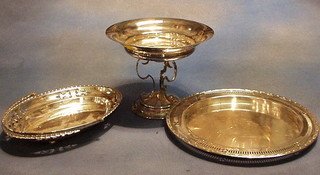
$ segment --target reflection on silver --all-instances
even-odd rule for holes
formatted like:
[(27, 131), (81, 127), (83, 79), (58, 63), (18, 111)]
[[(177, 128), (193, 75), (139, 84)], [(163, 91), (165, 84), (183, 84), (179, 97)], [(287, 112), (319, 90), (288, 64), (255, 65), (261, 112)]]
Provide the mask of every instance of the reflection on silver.
[(199, 93), (191, 96), (184, 99), (172, 109), (172, 111), (167, 118), (167, 123), (171, 131), (182, 140), (189, 144), (205, 151), (234, 157), (251, 158), (264, 158), (277, 157), (290, 154), (304, 149), (314, 142), (318, 135), (319, 128), (315, 117), (303, 107), (292, 101), (283, 97), (259, 91), (235, 89), (224, 89), (220, 90), (215, 90)]
[(79, 86), (75, 87), (70, 87), (47, 92), (40, 94), (32, 94), (22, 98), (12, 105), (4, 114), (2, 122), (2, 126), (5, 133), (12, 137), (20, 139), (43, 140), (48, 140), (55, 139), (80, 132), (83, 129), (100, 122), (118, 107), (122, 99), (122, 95), (118, 90), (103, 86)]

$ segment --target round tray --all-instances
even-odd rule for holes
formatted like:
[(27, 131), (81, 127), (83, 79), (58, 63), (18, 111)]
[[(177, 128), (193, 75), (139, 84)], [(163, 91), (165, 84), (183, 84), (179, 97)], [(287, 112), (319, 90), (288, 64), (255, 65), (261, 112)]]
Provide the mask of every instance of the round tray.
[(242, 158), (269, 158), (278, 157), (291, 154), (305, 149), (315, 141), (318, 135), (319, 127), (315, 117), (302, 106), (284, 97), (259, 91), (238, 89), (222, 89), (220, 90), (212, 90), (195, 94), (184, 99), (172, 109), (171, 113), (166, 118), (167, 124), (172, 133), (188, 144), (205, 151), (226, 156)]
[(203, 24), (193, 21), (183, 19), (167, 18), (143, 18), (141, 19), (136, 19), (122, 22), (112, 25), (106, 30), (106, 34), (109, 38), (122, 44), (127, 52), (134, 57), (141, 59), (145, 59), (160, 62), (167, 61), (171, 61), (183, 58), (191, 54), (197, 45), (211, 38), (214, 33), (211, 28)]
[(41, 140), (45, 140), (54, 139), (76, 133), (83, 129), (102, 121), (112, 112), (115, 110), (122, 100), (122, 95), (118, 90), (104, 86), (78, 86), (76, 87), (70, 87), (47, 92), (40, 94), (36, 94), (34, 93), (22, 98), (8, 108), (3, 117), (2, 123), (3, 131), (9, 136), (20, 139)]

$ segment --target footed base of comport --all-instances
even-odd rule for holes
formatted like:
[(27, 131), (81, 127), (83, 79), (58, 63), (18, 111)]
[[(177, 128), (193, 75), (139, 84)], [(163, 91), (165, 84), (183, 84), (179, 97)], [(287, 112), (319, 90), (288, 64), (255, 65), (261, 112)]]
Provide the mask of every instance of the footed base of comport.
[(140, 98), (134, 103), (132, 107), (132, 111), (136, 114), (144, 118), (151, 119), (165, 119), (165, 118), (170, 111), (172, 107), (180, 101), (180, 100), (177, 96), (173, 95), (167, 95), (161, 91), (153, 91), (153, 92), (146, 94), (142, 94)]

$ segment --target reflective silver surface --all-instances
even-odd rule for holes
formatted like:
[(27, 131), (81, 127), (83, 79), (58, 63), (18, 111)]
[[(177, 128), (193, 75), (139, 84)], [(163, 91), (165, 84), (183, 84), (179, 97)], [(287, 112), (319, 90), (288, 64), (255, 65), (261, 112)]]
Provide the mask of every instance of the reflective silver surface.
[(177, 60), (188, 56), (193, 53), (197, 45), (209, 39), (213, 36), (214, 32), (209, 26), (198, 22), (185, 19), (169, 18), (140, 18), (142, 19), (137, 19), (120, 22), (111, 26), (106, 30), (106, 34), (109, 38), (122, 44), (127, 52), (133, 57), (160, 62)]
[(170, 129), (174, 134), (185, 142), (195, 147), (203, 150), (209, 152), (227, 156), (245, 158), (270, 158), (283, 156), (295, 153), (301, 151), (309, 146), (317, 139), (319, 132), (319, 127), (316, 118), (304, 107), (289, 99), (276, 95), (259, 91), (239, 89), (223, 89), (219, 90), (213, 90), (197, 93), (181, 100), (181, 102), (174, 107), (166, 119), (168, 125)]
[[(74, 142), (64, 150), (69, 150), (59, 154), (29, 158), (11, 155), (0, 148), (0, 169), (2, 174), (26, 174), (26, 168), (29, 175), (50, 174), (120, 174), (160, 174), (181, 175), (216, 174), (227, 175), (234, 174), (245, 175), (250, 174), (267, 175), (271, 174), (298, 175), (314, 175), (319, 173), (320, 147), (319, 141), (310, 152), (299, 159), (276, 166), (243, 168), (244, 167), (227, 166), (197, 158), (183, 151), (169, 140), (160, 122), (140, 119), (129, 111), (138, 94), (152, 89), (152, 83), (144, 82), (138, 79), (134, 68), (135, 60), (126, 54), (120, 46), (105, 37), (105, 29), (116, 22), (134, 18), (153, 17), (169, 17), (184, 18), (203, 22), (215, 30), (215, 37), (202, 45), (189, 57), (178, 61), (179, 71), (177, 80), (168, 87), (169, 93), (174, 93), (181, 97), (210, 89), (233, 88), (256, 89), (284, 96), (298, 102), (307, 108), (320, 120), (319, 94), (320, 80), (319, 37), (320, 19), (319, 2), (311, 0), (270, 0), (266, 1), (212, 0), (164, 0), (160, 1), (140, 0), (115, 0), (105, 1), (97, 0), (31, 1), (21, 2), (3, 0), (0, 6), (0, 110), (1, 116), (14, 101), (31, 92), (43, 92), (52, 89), (80, 84), (100, 84), (117, 88), (125, 95), (121, 104), (111, 117), (116, 119), (106, 132), (99, 134), (90, 141), (74, 149)], [(163, 68), (156, 63), (141, 70), (143, 74), (153, 73), (158, 76), (157, 70)], [(10, 146), (12, 152), (18, 153), (22, 150), (29, 151), (35, 144), (23, 145), (19, 141), (20, 149)], [(81, 143), (94, 134), (89, 132), (76, 138)], [(52, 152), (51, 148), (43, 144), (37, 146), (43, 152)], [(4, 145), (5, 140), (1, 140), (0, 145)], [(55, 150), (63, 150), (60, 146)]]
[(103, 121), (108, 116), (118, 107), (122, 99), (122, 94), (116, 89), (105, 86), (91, 85), (89, 86), (76, 86), (54, 90), (39, 94), (33, 93), (20, 99), (10, 106), (2, 117), (2, 127), (5, 133), (13, 138), (33, 140), (50, 140), (59, 138), (77, 133), (86, 128)]

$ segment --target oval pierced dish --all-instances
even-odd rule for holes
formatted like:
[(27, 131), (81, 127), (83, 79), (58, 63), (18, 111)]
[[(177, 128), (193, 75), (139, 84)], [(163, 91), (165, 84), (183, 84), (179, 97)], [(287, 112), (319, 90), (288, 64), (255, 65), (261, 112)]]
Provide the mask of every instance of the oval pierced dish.
[(83, 129), (102, 121), (106, 117), (117, 108), (122, 99), (122, 95), (118, 90), (104, 86), (78, 86), (74, 87), (70, 87), (47, 92), (40, 94), (36, 94), (34, 93), (22, 98), (9, 107), (3, 116), (2, 123), (3, 131), (9, 136), (20, 139), (43, 140), (54, 139), (79, 132)]
[(167, 124), (172, 133), (190, 145), (208, 152), (227, 156), (243, 158), (269, 158), (278, 157), (291, 154), (305, 149), (315, 141), (318, 135), (319, 127), (315, 117), (304, 107), (284, 97), (259, 91), (238, 89), (222, 89), (220, 90), (212, 90), (195, 94), (184, 99), (172, 109), (171, 113), (166, 118)]

